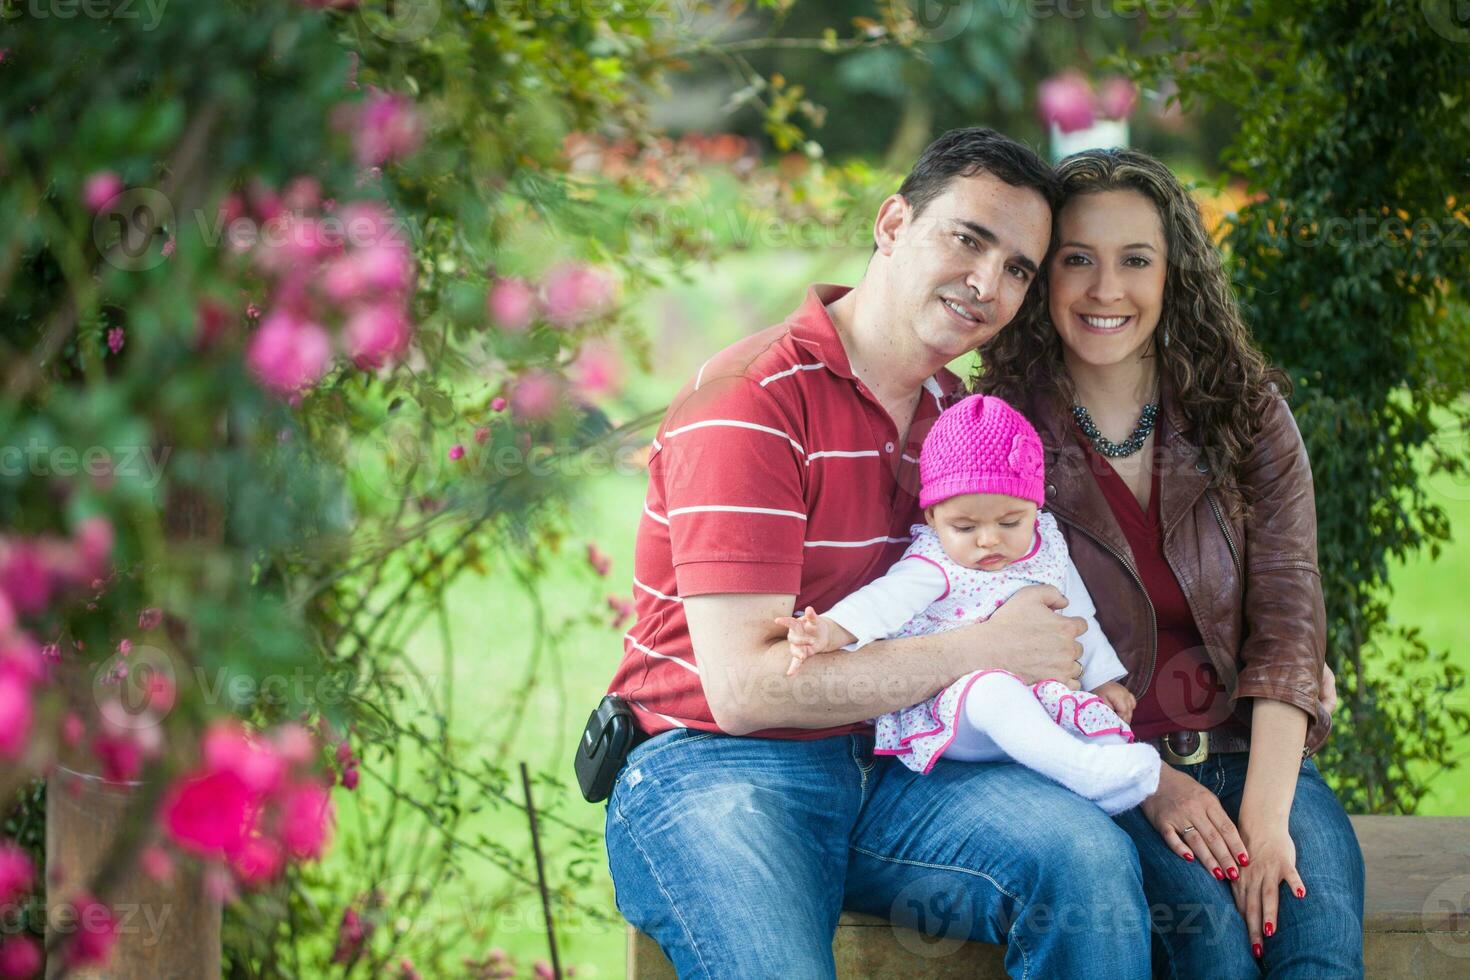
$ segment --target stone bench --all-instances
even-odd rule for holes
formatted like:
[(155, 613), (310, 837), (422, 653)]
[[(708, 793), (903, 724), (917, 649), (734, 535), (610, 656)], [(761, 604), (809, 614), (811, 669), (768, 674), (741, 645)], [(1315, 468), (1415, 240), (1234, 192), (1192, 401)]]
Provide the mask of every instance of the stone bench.
[[(1431, 980), (1470, 977), (1470, 818), (1354, 816), (1352, 820), (1364, 854), (1367, 870), (1364, 947), (1367, 976), (1376, 980)], [(871, 916), (843, 912), (832, 944), (839, 978), (901, 977), (1004, 979), (1004, 946), (969, 942), (956, 948)], [(674, 969), (653, 940), (629, 926), (626, 976), (632, 980), (675, 980)]]

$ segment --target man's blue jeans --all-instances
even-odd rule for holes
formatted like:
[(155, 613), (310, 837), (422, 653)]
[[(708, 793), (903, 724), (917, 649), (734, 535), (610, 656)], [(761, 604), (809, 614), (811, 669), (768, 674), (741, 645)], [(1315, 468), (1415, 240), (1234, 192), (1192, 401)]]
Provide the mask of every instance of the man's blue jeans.
[[(1364, 864), (1357, 838), (1343, 808), (1311, 759), (1300, 768), (1288, 828), (1296, 850), (1296, 867), (1308, 892), (1304, 900), (1297, 899), (1283, 883), (1278, 893), (1279, 912), (1274, 937), (1264, 939), (1264, 961), (1254, 960), (1244, 922), (1235, 907), (1229, 886), (1216, 880), (1201, 864), (1185, 862), (1170, 849), (1138, 808), (1114, 818), (1137, 845), (1157, 941), (1156, 975), (1171, 980), (1259, 978), (1263, 968), (1271, 978), (1351, 978), (1364, 976), (1362, 923), (1364, 899)], [(1248, 760), (1245, 752), (1216, 755), (1197, 765), (1178, 767), (1216, 794), (1230, 819), (1237, 820)]]
[(892, 758), (873, 756), (871, 736), (847, 735), (809, 741), (773, 740), (674, 729), (636, 747), (607, 804), (606, 839), (618, 908), (629, 921), (657, 940), (682, 977), (831, 978), (835, 974), (831, 943), (841, 908), (887, 917), (933, 938), (909, 938), (919, 955), (942, 956), (967, 939), (1007, 943), (1006, 962), (1011, 977), (1134, 980), (1150, 975), (1150, 923), (1134, 841), (1097, 806), (1020, 765), (939, 760), (928, 775), (917, 775)]

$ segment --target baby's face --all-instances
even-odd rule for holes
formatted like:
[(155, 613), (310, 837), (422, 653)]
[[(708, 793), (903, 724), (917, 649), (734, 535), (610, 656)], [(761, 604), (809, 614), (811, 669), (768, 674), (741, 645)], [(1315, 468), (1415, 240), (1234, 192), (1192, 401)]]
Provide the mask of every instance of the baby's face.
[(988, 571), (998, 571), (1027, 555), (1034, 546), (1037, 508), (1034, 502), (999, 494), (965, 494), (948, 499), (925, 510), (926, 521), (934, 529), (949, 559), (963, 566)]

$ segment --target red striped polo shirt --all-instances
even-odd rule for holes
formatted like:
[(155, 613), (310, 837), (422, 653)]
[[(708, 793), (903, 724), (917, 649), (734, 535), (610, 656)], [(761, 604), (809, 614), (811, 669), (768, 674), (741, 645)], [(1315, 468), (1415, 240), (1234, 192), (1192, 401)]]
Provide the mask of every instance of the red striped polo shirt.
[[(945, 368), (927, 380), (904, 446), (897, 446), (897, 427), (882, 405), (854, 375), (826, 306), (848, 291), (847, 286), (812, 286), (803, 305), (783, 323), (741, 340), (710, 358), (674, 400), (652, 444), (648, 487), (636, 543), (634, 578), (636, 620), (624, 639), (624, 656), (608, 690), (630, 701), (641, 729), (650, 735), (678, 726), (719, 732), (705, 697), (683, 607), (684, 597), (715, 593), (795, 594), (797, 610), (811, 604), (821, 612), (881, 575), (906, 550), (911, 525), (923, 519), (917, 503), (919, 449), (934, 420), (961, 385)], [(768, 738), (812, 739), (866, 729), (866, 722), (822, 729), (778, 728), (751, 733)]]

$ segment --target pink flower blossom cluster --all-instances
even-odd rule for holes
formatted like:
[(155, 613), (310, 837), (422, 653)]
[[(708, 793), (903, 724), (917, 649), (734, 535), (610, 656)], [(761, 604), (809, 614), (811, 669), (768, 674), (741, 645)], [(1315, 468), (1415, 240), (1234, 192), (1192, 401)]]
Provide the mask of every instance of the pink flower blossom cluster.
[(617, 295), (616, 282), (605, 269), (578, 262), (566, 262), (551, 269), (539, 287), (519, 277), (503, 277), (495, 280), (487, 296), (487, 312), (491, 321), (503, 331), (510, 333), (524, 332), (537, 318), (543, 318), (556, 326), (565, 327), (581, 324), (605, 313), (614, 305)]
[[(316, 383), (330, 367), (335, 352), (341, 351), (360, 369), (376, 370), (400, 359), (413, 337), (408, 302), (414, 279), (413, 256), (406, 233), (392, 211), (380, 203), (362, 200), (341, 205), (321, 200), (319, 189), (312, 178), (297, 178), (281, 196), (258, 182), (249, 190), (249, 211), (260, 224), (258, 236), (230, 240), (237, 247), (246, 247), (258, 271), (267, 278), (272, 294), (246, 347), (246, 364), (263, 386), (285, 397), (295, 396)], [(226, 330), (228, 317), (215, 301), (207, 300), (200, 305), (197, 346), (207, 348)], [(231, 228), (246, 214), (245, 202), (234, 194), (222, 206), (222, 216)]]
[[(28, 856), (19, 846), (0, 840), (0, 908), (12, 908), (24, 900), (31, 890), (35, 872)], [(19, 980), (33, 976), (39, 972), (42, 964), (42, 956), (39, 944), (25, 933), (4, 937), (0, 945), (0, 980)]]
[(267, 738), (248, 731), (234, 719), (214, 723), (204, 734), (199, 766), (179, 778), (166, 792), (160, 811), (163, 826), (172, 841), (184, 851), (227, 868), (235, 880), (249, 888), (275, 879), (288, 861), (313, 860), (321, 855), (330, 837), (334, 814), (327, 785), (312, 771), (316, 753), (315, 742), (301, 725), (284, 725)]
[(1126, 119), (1133, 109), (1137, 96), (1137, 89), (1129, 80), (1117, 76), (1106, 79), (1096, 94), (1088, 81), (1079, 72), (1069, 71), (1043, 81), (1038, 89), (1038, 111), (1043, 121), (1056, 126), (1064, 134), (1089, 128), (1099, 118), (1118, 120)]
[(389, 92), (368, 85), (365, 98), (361, 102), (342, 106), (335, 117), (335, 125), (350, 132), (357, 162), (364, 167), (376, 167), (411, 156), (422, 144), (424, 133), (422, 117), (411, 97), (401, 93)]
[(114, 542), (113, 526), (104, 517), (82, 520), (69, 540), (49, 535), (30, 537), (0, 535), (0, 759), (18, 760), (28, 748), (35, 715), (34, 701), (38, 687), (47, 679), (47, 663), (43, 648), (22, 625), (22, 619), (44, 613), (62, 592), (86, 586), (99, 590), (110, 573), (110, 560)]

